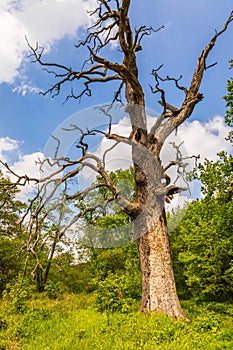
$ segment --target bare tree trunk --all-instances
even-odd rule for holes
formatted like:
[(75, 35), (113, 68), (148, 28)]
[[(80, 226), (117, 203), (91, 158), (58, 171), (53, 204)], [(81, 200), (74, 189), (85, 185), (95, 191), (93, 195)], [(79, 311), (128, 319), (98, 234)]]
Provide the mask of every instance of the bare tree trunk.
[(50, 270), (52, 262), (52, 261), (55, 251), (58, 241), (57, 237), (55, 237), (53, 242), (52, 244), (51, 251), (50, 251), (48, 259), (46, 268), (44, 273), (43, 280), (43, 287), (45, 287), (47, 283)]
[(41, 293), (42, 292), (44, 291), (43, 276), (43, 271), (40, 266), (38, 266), (35, 273), (35, 277), (36, 281), (37, 291)]
[(133, 147), (133, 157), (135, 172), (136, 194), (136, 200), (140, 205), (142, 209), (138, 216), (133, 220), (134, 224), (135, 238), (137, 242), (139, 251), (142, 275), (142, 295), (141, 310), (144, 312), (160, 311), (171, 317), (179, 319), (187, 319), (180, 305), (176, 290), (168, 234), (165, 210), (165, 198), (163, 181), (164, 173), (159, 159), (151, 152), (142, 145), (137, 145)]
[[(171, 317), (179, 319), (187, 319), (180, 305), (177, 295), (173, 271), (172, 264), (171, 253), (168, 239), (166, 219), (164, 210), (158, 217), (158, 212), (151, 207), (150, 216), (150, 221), (147, 225), (147, 232), (142, 235), (138, 238), (138, 245), (140, 257), (142, 276), (142, 296), (141, 309), (143, 312), (154, 311), (160, 311)], [(137, 227), (135, 227), (136, 235), (138, 234)]]

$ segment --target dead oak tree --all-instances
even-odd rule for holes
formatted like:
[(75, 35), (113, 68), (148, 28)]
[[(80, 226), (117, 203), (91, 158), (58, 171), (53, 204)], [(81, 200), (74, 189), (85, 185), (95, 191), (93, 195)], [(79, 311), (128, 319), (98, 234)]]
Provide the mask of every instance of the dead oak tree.
[[(141, 50), (143, 38), (156, 30), (151, 27), (142, 26), (133, 30), (128, 16), (131, 0), (98, 0), (98, 7), (89, 14), (95, 18), (95, 24), (90, 28), (84, 41), (79, 42), (77, 48), (87, 48), (89, 55), (80, 71), (57, 63), (48, 63), (43, 60), (43, 50), (38, 45), (34, 48), (30, 46), (34, 60), (50, 73), (54, 75), (55, 82), (50, 89), (42, 94), (58, 95), (65, 83), (83, 83), (83, 88), (76, 91), (72, 88), (68, 98), (80, 99), (83, 95), (91, 96), (91, 86), (95, 83), (119, 82), (119, 87), (114, 96), (113, 102), (121, 101), (121, 94), (124, 90), (126, 102), (125, 111), (129, 116), (132, 130), (128, 137), (111, 133), (111, 122), (107, 132), (101, 132), (103, 136), (118, 143), (122, 142), (128, 144), (132, 147), (132, 159), (135, 171), (136, 196), (134, 202), (124, 198), (112, 182), (102, 160), (95, 155), (88, 152), (88, 146), (84, 139), (90, 131), (86, 133), (80, 130), (79, 148), (83, 151), (78, 160), (73, 161), (69, 159), (55, 158), (60, 172), (67, 170), (66, 174), (61, 176), (58, 181), (53, 179), (56, 172), (52, 175), (38, 181), (42, 184), (39, 205), (33, 214), (31, 225), (36, 225), (38, 230), (42, 219), (38, 219), (41, 208), (45, 207), (46, 201), (54, 195), (58, 186), (77, 175), (83, 168), (88, 167), (94, 170), (103, 181), (69, 195), (64, 194), (60, 202), (53, 205), (60, 206), (67, 200), (83, 200), (87, 193), (101, 186), (108, 188), (112, 195), (101, 204), (102, 209), (114, 199), (131, 218), (134, 223), (134, 236), (139, 248), (142, 276), (142, 299), (141, 308), (143, 312), (160, 310), (169, 316), (179, 319), (185, 318), (177, 296), (174, 278), (168, 238), (164, 206), (165, 199), (182, 190), (178, 186), (170, 184), (170, 180), (166, 173), (167, 169), (175, 163), (162, 167), (160, 157), (161, 150), (167, 137), (185, 121), (191, 114), (196, 104), (202, 100), (203, 96), (199, 91), (204, 72), (207, 68), (206, 60), (218, 37), (225, 32), (233, 17), (232, 13), (220, 31), (213, 36), (198, 58), (196, 67), (189, 88), (181, 86), (179, 79), (169, 77), (163, 78), (160, 73), (160, 67), (152, 71), (155, 81), (155, 86), (151, 88), (152, 93), (160, 94), (160, 101), (163, 111), (150, 130), (148, 130), (143, 89), (138, 77), (137, 52)], [(180, 107), (171, 106), (167, 101), (164, 89), (161, 86), (161, 82), (171, 81), (184, 95), (183, 101)], [(122, 55), (122, 61), (115, 63), (100, 54), (113, 42), (118, 42)], [(88, 212), (92, 212), (100, 207), (99, 203), (94, 206), (79, 211), (72, 222), (67, 225), (65, 229)], [(47, 198), (43, 193), (52, 182), (54, 186)], [(69, 167), (73, 169), (68, 171)]]

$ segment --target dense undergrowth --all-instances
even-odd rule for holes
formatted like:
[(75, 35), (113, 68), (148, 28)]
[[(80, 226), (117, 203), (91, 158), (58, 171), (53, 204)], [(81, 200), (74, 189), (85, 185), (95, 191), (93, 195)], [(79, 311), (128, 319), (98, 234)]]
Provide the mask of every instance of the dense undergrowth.
[(165, 316), (156, 314), (144, 315), (135, 310), (139, 308), (137, 301), (127, 313), (120, 313), (116, 312), (112, 314), (101, 313), (96, 310), (95, 295), (78, 295), (70, 294), (57, 299), (50, 299), (45, 295), (34, 295), (29, 299), (22, 295), (17, 301), (10, 299), (1, 300), (0, 331), (0, 350), (7, 350), (21, 349), (26, 350), (44, 350), (48, 349), (55, 350), (103, 350), (134, 349), (150, 350), (154, 349), (169, 350), (181, 350), (204, 349), (212, 350), (233, 349), (233, 305), (225, 303), (204, 302), (200, 303), (193, 300), (181, 302), (187, 316), (191, 319), (190, 323), (173, 320)]

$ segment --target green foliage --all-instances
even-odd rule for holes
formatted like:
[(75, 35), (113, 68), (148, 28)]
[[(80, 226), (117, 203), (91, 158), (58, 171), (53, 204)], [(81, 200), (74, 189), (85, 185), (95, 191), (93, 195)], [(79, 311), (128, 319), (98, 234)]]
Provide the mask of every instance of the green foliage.
[[(117, 186), (119, 192), (125, 197), (132, 200), (134, 199), (135, 191), (134, 170), (133, 166), (128, 169), (124, 170), (120, 169), (110, 173), (110, 178), (113, 183), (113, 184)], [(101, 187), (98, 189), (99, 195), (99, 196), (103, 198), (107, 198), (111, 193), (107, 187)], [(97, 177), (97, 182), (101, 182), (101, 178)]]
[(47, 283), (46, 284), (44, 290), (49, 299), (57, 299), (62, 297), (64, 293), (64, 289), (61, 282), (57, 282), (55, 283), (51, 281)]
[[(130, 304), (131, 300), (140, 298), (141, 294), (141, 276), (139, 258), (137, 246), (133, 243), (131, 243), (133, 235), (133, 227), (128, 216), (122, 211), (121, 211), (116, 203), (110, 203), (106, 209), (102, 212), (98, 212), (97, 215), (87, 215), (85, 218), (87, 226), (84, 238), (79, 244), (83, 248), (88, 249), (90, 253), (90, 261), (87, 262), (82, 272), (86, 272), (86, 276), (91, 277), (86, 282), (87, 287), (86, 290), (92, 291), (96, 290), (98, 308), (102, 313), (104, 310), (108, 313), (121, 310), (126, 310)], [(111, 181), (118, 187), (118, 191), (130, 200), (134, 199), (135, 190), (134, 177), (134, 168), (126, 170), (120, 170), (110, 174)], [(110, 195), (110, 190), (106, 187), (100, 187), (87, 196), (86, 200), (91, 201), (95, 204), (104, 200)], [(97, 183), (102, 180), (97, 178)]]
[(92, 269), (93, 276), (98, 280), (102, 280), (106, 278), (110, 274), (121, 274), (128, 275), (128, 277), (133, 276), (140, 274), (140, 270), (139, 255), (137, 245), (134, 243), (130, 243), (122, 247), (115, 248), (109, 249), (104, 249), (94, 251), (92, 256), (90, 269)]
[[(63, 300), (50, 300), (43, 298), (30, 301), (26, 312), (13, 315), (3, 322), (3, 326), (0, 330), (0, 348), (5, 349), (38, 350), (43, 349), (59, 350), (63, 349), (102, 350), (155, 350), (175, 350), (206, 349), (214, 350), (231, 349), (233, 344), (232, 320), (233, 310), (232, 305), (228, 304), (208, 303), (202, 303), (198, 305), (192, 301), (186, 302), (183, 305), (186, 314), (192, 319), (191, 323), (177, 321), (162, 315), (154, 314), (144, 315), (138, 312), (116, 313), (109, 315), (109, 325), (106, 317), (96, 312), (92, 301), (87, 305), (86, 296), (82, 307), (82, 295), (73, 296), (69, 295)], [(1, 310), (6, 310), (8, 306), (1, 304)]]
[(34, 330), (35, 331), (36, 331), (35, 324), (45, 322), (51, 318), (51, 310), (48, 309), (44, 307), (30, 307), (22, 316), (19, 323), (13, 327), (14, 332), (17, 337), (23, 340), (25, 339), (32, 338)]
[(12, 282), (18, 274), (22, 271), (23, 261), (23, 257), (20, 251), (22, 243), (22, 238), (11, 238), (0, 236), (0, 294), (2, 293), (8, 283)]
[(19, 214), (24, 207), (24, 205), (19, 201), (14, 198), (19, 191), (9, 180), (10, 179), (4, 178), (0, 170), (0, 209), (1, 207), (0, 214), (0, 236), (13, 237), (18, 236), (21, 231), (19, 223)]
[(207, 200), (215, 199), (223, 204), (227, 204), (232, 201), (233, 189), (233, 155), (229, 154), (228, 156), (225, 152), (220, 152), (218, 155), (219, 159), (215, 162), (206, 159), (204, 164), (200, 164), (195, 174), (195, 177), (200, 179), (202, 183), (202, 192)]
[[(177, 281), (177, 285), (182, 294), (187, 289), (192, 296), (206, 298), (212, 300), (227, 300), (232, 297), (233, 287), (232, 261), (233, 255), (233, 238), (231, 233), (232, 221), (228, 215), (233, 214), (232, 209), (230, 213), (214, 200), (208, 202), (204, 201), (191, 203), (187, 211), (185, 218), (177, 229), (173, 231), (170, 237), (173, 254), (175, 274)], [(184, 296), (189, 296), (187, 292)]]
[[(123, 212), (118, 204), (114, 201), (110, 201), (107, 206), (105, 204), (102, 208), (101, 206), (95, 212), (87, 213), (84, 218), (87, 225), (85, 235), (81, 243), (83, 247), (94, 249), (97, 248), (115, 247), (124, 245), (133, 240), (133, 225), (131, 224), (131, 220), (128, 215)], [(126, 170), (118, 170), (109, 174), (112, 183), (117, 187), (118, 193), (123, 195), (126, 198), (133, 201), (135, 194), (134, 171), (133, 167)], [(98, 203), (103, 205), (106, 198), (113, 196), (109, 188), (101, 185), (100, 187), (86, 195), (84, 201), (79, 201), (76, 205), (82, 209), (84, 209), (86, 205), (90, 206), (91, 203), (94, 207)], [(97, 177), (95, 184), (102, 183), (101, 178)]]
[(103, 281), (99, 281), (96, 293), (97, 299), (96, 298), (97, 307), (98, 311), (102, 313), (102, 312), (106, 312), (107, 315), (118, 311), (124, 313), (129, 312), (132, 304), (133, 299), (127, 296), (126, 279), (123, 275), (119, 276), (115, 274), (109, 274)]
[(121, 246), (128, 243), (132, 241), (133, 237), (133, 226), (130, 222), (129, 218), (126, 214), (121, 211), (107, 215), (100, 216), (90, 223), (87, 224), (86, 231), (81, 243), (83, 247), (90, 249), (103, 248), (108, 248)]
[(205, 196), (202, 200), (192, 202), (189, 206), (183, 220), (170, 236), (174, 262), (174, 267), (178, 290), (181, 296), (186, 297), (193, 296), (210, 300), (232, 300), (233, 290), (233, 238), (232, 234), (233, 220), (233, 199), (232, 195), (233, 177), (233, 157), (224, 153), (220, 153), (218, 162), (205, 161), (204, 165), (199, 166), (199, 176), (202, 182), (202, 191)]
[(75, 293), (88, 292), (93, 289), (93, 283), (90, 283), (90, 281), (93, 277), (92, 273), (89, 270), (89, 265), (90, 265), (89, 261), (83, 262), (75, 263), (74, 257), (71, 253), (67, 252), (65, 253), (61, 253), (56, 256), (53, 260), (49, 276), (48, 284), (53, 285), (59, 285), (63, 292), (68, 292)]
[[(228, 93), (224, 98), (226, 102), (227, 111), (226, 112), (225, 120), (228, 126), (233, 127), (233, 78), (231, 78), (227, 83), (227, 89)], [(232, 144), (233, 142), (233, 131), (231, 130), (227, 138)], [(231, 60), (230, 63), (230, 68), (232, 68), (233, 66), (233, 60)]]
[(16, 313), (24, 313), (27, 307), (27, 302), (29, 295), (30, 290), (29, 286), (24, 286), (22, 283), (22, 278), (19, 276), (17, 280), (13, 283), (11, 283), (7, 284), (6, 288), (3, 293), (3, 299), (7, 301), (8, 308), (7, 311), (9, 314)]
[(5, 288), (7, 284), (14, 280), (14, 278), (18, 275), (22, 268), (23, 258), (21, 252), (21, 246), (23, 242), (24, 237), (19, 222), (19, 215), (20, 211), (24, 208), (23, 204), (15, 199), (15, 197), (18, 191), (16, 187), (12, 185), (9, 179), (3, 177), (2, 173), (0, 171), (0, 295)]
[(107, 314), (117, 311), (125, 312), (130, 310), (133, 300), (138, 300), (141, 296), (141, 276), (138, 250), (136, 244), (131, 243), (126, 246), (118, 248), (95, 251), (89, 267), (93, 277), (92, 281), (93, 287), (96, 291), (96, 300), (98, 309), (101, 313), (106, 310)]

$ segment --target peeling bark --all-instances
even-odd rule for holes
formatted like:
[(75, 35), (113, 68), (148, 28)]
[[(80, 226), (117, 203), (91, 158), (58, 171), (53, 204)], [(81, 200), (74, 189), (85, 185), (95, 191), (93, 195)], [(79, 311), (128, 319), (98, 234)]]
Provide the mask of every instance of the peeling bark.
[(145, 313), (150, 311), (152, 312), (159, 311), (171, 317), (178, 319), (187, 319), (181, 307), (177, 295), (173, 271), (171, 255), (167, 231), (166, 219), (164, 210), (161, 215), (153, 208), (151, 208), (150, 215), (150, 222), (147, 228), (149, 230), (138, 239), (138, 245), (140, 256), (142, 275), (142, 293), (141, 310)]

